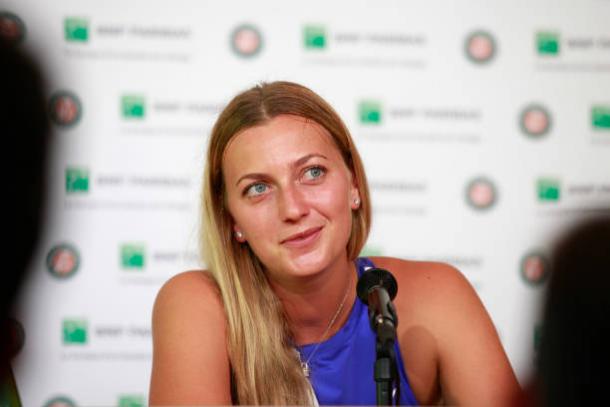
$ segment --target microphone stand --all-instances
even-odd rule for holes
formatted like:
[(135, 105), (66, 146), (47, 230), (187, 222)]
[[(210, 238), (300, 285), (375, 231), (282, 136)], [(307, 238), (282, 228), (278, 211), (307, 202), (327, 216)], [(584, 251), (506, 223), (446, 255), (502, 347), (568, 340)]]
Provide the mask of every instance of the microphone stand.
[[(371, 325), (376, 333), (377, 338), (376, 343), (376, 361), (374, 367), (374, 376), (376, 384), (377, 405), (393, 405), (400, 400), (398, 375), (396, 365), (396, 358), (394, 347), (396, 340), (396, 329), (394, 323), (397, 319), (395, 308), (392, 303), (386, 290), (375, 290), (369, 294), (369, 316)], [(388, 304), (386, 313), (375, 315), (374, 309), (380, 309), (379, 304)], [(396, 394), (392, 394), (392, 389), (396, 389)]]

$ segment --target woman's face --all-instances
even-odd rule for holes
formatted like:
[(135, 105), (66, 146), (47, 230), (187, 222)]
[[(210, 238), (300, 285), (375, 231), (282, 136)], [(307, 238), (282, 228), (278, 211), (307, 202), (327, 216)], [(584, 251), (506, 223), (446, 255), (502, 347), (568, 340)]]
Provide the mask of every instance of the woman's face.
[(227, 193), (227, 204), (234, 221), (234, 229), (239, 242), (247, 242), (257, 256), (266, 267), (271, 278), (281, 282), (292, 277), (311, 275), (329, 266), (346, 254), (346, 245), (350, 236), (352, 217), (351, 211), (358, 207), (359, 195), (351, 174), (330, 135), (324, 128), (316, 123), (297, 116), (283, 115), (273, 119), (266, 124), (248, 129), (236, 135), (229, 143), (224, 153), (222, 169)]

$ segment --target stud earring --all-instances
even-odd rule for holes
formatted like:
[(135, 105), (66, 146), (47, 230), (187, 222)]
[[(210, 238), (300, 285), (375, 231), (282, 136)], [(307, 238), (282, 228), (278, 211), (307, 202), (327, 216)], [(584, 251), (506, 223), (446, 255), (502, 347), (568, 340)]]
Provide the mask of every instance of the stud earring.
[(357, 196), (356, 199), (355, 197), (353, 201), (354, 207), (354, 209), (358, 209), (360, 205), (360, 200)]
[(244, 240), (244, 236), (243, 232), (239, 231), (235, 231), (235, 236), (238, 241), (240, 241)]

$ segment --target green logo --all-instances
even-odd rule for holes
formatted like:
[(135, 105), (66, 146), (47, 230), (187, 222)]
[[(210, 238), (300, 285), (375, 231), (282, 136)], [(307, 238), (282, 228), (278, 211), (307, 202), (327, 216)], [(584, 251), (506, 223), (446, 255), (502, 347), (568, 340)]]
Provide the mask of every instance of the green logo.
[(66, 193), (81, 193), (88, 192), (89, 188), (89, 170), (85, 168), (68, 167), (65, 171), (66, 183)]
[(124, 95), (121, 99), (121, 103), (122, 117), (127, 118), (142, 119), (145, 115), (145, 101), (143, 96), (137, 95)]
[(133, 244), (123, 244), (120, 249), (121, 261), (121, 266), (126, 269), (143, 269), (145, 265), (145, 249), (143, 245)]
[(364, 124), (380, 124), (382, 120), (382, 110), (381, 103), (376, 101), (368, 100), (360, 102), (358, 109), (359, 111), (360, 122)]
[(603, 130), (610, 130), (610, 106), (594, 106), (591, 111), (592, 125), (594, 129)]
[(69, 398), (65, 396), (57, 396), (47, 401), (44, 405), (44, 407), (76, 407), (76, 403), (72, 400)]
[(80, 263), (80, 257), (78, 251), (72, 246), (68, 244), (59, 244), (51, 249), (47, 256), (46, 261), (47, 270), (55, 277), (62, 279), (70, 277), (77, 271)]
[(63, 344), (87, 344), (87, 321), (78, 319), (63, 319)]
[(305, 26), (303, 31), (304, 37), (304, 45), (306, 49), (323, 49), (327, 46), (326, 39), (326, 29), (322, 26)]
[(537, 180), (537, 193), (539, 201), (560, 201), (560, 181), (556, 179), (550, 178), (541, 178)]
[(65, 40), (72, 42), (88, 42), (88, 29), (89, 27), (88, 20), (81, 18), (73, 17), (69, 17), (64, 19), (64, 24)]
[(119, 398), (119, 404), (118, 402), (119, 407), (142, 407), (145, 405), (144, 398), (142, 395), (121, 395)]
[(537, 32), (536, 35), (537, 52), (541, 55), (558, 55), (560, 51), (559, 34), (555, 32)]

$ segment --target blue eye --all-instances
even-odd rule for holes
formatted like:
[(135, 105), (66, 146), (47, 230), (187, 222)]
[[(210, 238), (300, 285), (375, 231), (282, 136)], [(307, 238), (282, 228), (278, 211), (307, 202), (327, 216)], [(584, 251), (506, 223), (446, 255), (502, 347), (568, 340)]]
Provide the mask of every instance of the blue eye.
[(257, 196), (262, 194), (266, 192), (268, 188), (267, 184), (261, 183), (255, 183), (248, 187), (245, 192), (245, 195), (250, 196)]
[(325, 174), (325, 170), (322, 167), (316, 166), (309, 168), (305, 171), (305, 178), (309, 180), (315, 180), (321, 177)]

